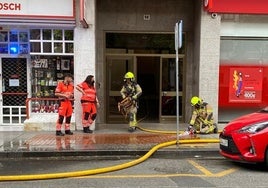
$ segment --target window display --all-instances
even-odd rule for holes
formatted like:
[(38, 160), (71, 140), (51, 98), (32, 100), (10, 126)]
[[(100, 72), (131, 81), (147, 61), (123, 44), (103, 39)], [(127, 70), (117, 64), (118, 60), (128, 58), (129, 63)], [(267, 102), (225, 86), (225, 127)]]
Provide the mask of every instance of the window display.
[(69, 73), (73, 74), (73, 56), (32, 56), (31, 58), (32, 74), (31, 72), (32, 86), (32, 98), (37, 99), (32, 101), (32, 112), (57, 112), (58, 106), (58, 101), (54, 94), (58, 81), (62, 81), (65, 73)]
[(30, 32), (30, 53), (33, 54), (39, 54), (43, 53), (50, 54), (54, 54), (56, 53), (58, 55), (63, 54), (67, 54), (69, 55), (74, 53), (73, 48), (74, 43), (73, 40), (73, 30), (55, 29), (31, 29)]

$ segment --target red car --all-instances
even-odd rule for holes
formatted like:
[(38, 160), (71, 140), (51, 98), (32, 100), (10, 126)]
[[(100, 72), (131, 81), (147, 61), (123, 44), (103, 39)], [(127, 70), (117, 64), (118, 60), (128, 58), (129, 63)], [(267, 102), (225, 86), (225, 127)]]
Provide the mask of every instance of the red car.
[(268, 106), (266, 108), (260, 111), (240, 117), (228, 123), (219, 136), (220, 140), (220, 154), (226, 158), (236, 161), (240, 162), (259, 163), (265, 163), (268, 168)]

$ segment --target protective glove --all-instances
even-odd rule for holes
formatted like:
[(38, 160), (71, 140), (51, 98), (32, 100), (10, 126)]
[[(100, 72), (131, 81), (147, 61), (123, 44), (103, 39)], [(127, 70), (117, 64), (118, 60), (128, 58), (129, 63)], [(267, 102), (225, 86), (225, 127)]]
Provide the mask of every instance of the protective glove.
[(135, 96), (132, 96), (132, 100), (137, 100), (137, 96), (133, 95)]
[(204, 124), (207, 125), (209, 125), (210, 122), (208, 120), (204, 120)]

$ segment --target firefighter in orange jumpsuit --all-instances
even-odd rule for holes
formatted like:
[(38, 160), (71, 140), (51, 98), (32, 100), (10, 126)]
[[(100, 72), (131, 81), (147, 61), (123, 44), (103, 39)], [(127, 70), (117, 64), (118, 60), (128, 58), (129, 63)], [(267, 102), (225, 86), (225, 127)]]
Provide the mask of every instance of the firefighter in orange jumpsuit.
[(73, 76), (70, 74), (68, 73), (64, 75), (64, 80), (60, 82), (58, 82), (58, 84), (55, 90), (55, 97), (56, 95), (59, 99), (60, 103), (58, 111), (58, 119), (56, 125), (56, 135), (59, 136), (64, 136), (64, 133), (61, 132), (61, 128), (65, 117), (65, 134), (69, 135), (73, 135), (73, 131), (72, 133), (70, 129), (71, 117), (73, 112), (72, 105), (74, 88), (73, 83)]
[(82, 118), (83, 132), (86, 133), (94, 133), (92, 132), (94, 131), (90, 130), (90, 126), (94, 121), (96, 119), (97, 113), (97, 107), (99, 107), (99, 102), (96, 93), (96, 89), (94, 85), (95, 82), (94, 77), (93, 75), (88, 75), (85, 80), (81, 83), (76, 86), (76, 89), (82, 93), (81, 100), (82, 109), (83, 113)]

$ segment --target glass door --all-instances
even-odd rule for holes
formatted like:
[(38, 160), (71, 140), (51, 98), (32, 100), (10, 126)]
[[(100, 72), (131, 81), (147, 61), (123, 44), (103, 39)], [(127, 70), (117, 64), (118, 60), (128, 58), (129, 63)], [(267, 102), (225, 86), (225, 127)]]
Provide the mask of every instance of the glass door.
[(122, 114), (119, 113), (118, 108), (118, 102), (122, 100), (120, 93), (120, 91), (123, 85), (123, 78), (126, 72), (130, 71), (134, 73), (135, 73), (134, 64), (134, 57), (114, 56), (107, 56), (106, 62), (107, 66), (107, 96), (107, 122), (110, 123), (124, 123), (125, 121), (122, 115)]
[[(177, 120), (176, 119), (176, 67), (176, 58), (170, 57), (172, 58), (162, 58), (160, 68), (161, 72), (160, 91), (160, 101), (161, 99), (160, 106), (160, 122), (173, 121)], [(180, 119), (181, 119), (184, 113), (182, 112), (183, 98), (183, 58), (179, 58), (179, 113)]]

